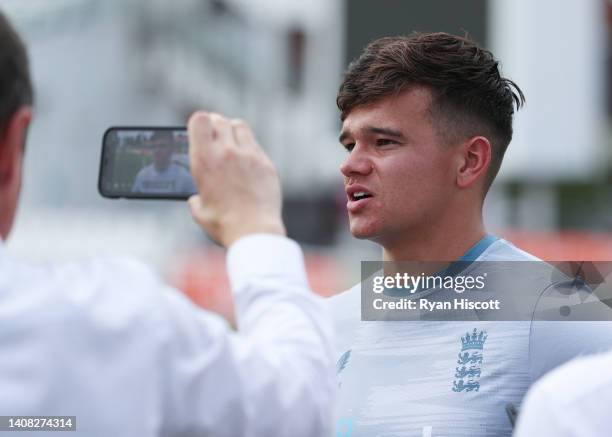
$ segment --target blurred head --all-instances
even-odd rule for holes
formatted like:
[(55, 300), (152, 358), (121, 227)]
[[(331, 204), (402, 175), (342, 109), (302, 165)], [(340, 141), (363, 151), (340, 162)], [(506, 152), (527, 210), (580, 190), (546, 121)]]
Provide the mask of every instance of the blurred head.
[(151, 143), (154, 148), (154, 152), (153, 156), (154, 160), (154, 165), (157, 171), (163, 171), (168, 168), (171, 161), (171, 157), (173, 153), (174, 145), (174, 138), (171, 131), (162, 130), (162, 131), (155, 131), (151, 138)]
[(27, 54), (24, 44), (4, 15), (0, 12), (0, 235), (2, 239), (6, 238), (10, 232), (17, 207), (21, 185), (21, 170), (27, 130), (31, 117), (31, 107), (33, 100), (33, 92), (30, 77)]
[(381, 38), (371, 43), (359, 58), (350, 64), (337, 97), (343, 125), (340, 140), (350, 153), (341, 167), (349, 199), (348, 206), (352, 233), (358, 237), (383, 241), (388, 237), (427, 225), (433, 226), (460, 203), (464, 209), (482, 208), (483, 199), (498, 171), (506, 149), (511, 139), (513, 113), (525, 102), (521, 90), (511, 81), (500, 75), (498, 63), (490, 52), (480, 48), (468, 39), (443, 33), (422, 34), (417, 33), (407, 37)]

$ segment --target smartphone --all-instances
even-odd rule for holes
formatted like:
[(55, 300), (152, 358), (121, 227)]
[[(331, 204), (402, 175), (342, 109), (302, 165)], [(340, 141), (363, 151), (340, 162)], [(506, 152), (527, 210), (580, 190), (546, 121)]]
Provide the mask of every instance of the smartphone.
[(145, 199), (172, 199), (183, 200), (197, 192), (189, 168), (187, 131), (185, 127), (111, 127), (105, 131), (103, 138), (98, 185), (98, 190), (103, 197), (112, 198)]

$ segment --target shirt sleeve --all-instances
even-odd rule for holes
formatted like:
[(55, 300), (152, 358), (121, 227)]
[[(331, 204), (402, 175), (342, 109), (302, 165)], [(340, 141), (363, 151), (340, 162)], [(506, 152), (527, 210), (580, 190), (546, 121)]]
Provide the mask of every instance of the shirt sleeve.
[(562, 418), (563, 412), (558, 404), (556, 403), (555, 396), (550, 396), (546, 387), (542, 385), (536, 385), (529, 393), (526, 399), (523, 403), (514, 435), (514, 437), (578, 437), (579, 434), (575, 434), (562, 424)]
[(325, 436), (331, 433), (333, 397), (335, 390), (332, 344), (331, 323), (322, 300), (309, 290), (301, 251), (296, 243), (283, 237), (268, 235), (253, 235), (239, 240), (229, 249), (227, 261), (230, 280), (235, 299), (238, 333), (231, 333), (223, 320), (208, 312), (197, 310), (178, 293), (165, 293), (162, 348), (159, 354), (163, 364), (164, 397), (163, 395), (164, 429), (170, 434), (189, 433), (218, 436)]

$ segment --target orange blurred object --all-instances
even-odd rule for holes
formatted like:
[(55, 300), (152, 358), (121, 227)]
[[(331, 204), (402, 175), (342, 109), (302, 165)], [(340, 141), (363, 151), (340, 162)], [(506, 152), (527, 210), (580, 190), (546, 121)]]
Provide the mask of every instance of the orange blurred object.
[(499, 234), (520, 248), (546, 261), (612, 261), (612, 233), (597, 233), (578, 231), (540, 232), (535, 232), (515, 230), (508, 230)]
[[(189, 254), (176, 266), (171, 283), (180, 289), (197, 305), (219, 314), (235, 326), (235, 322), (233, 301), (225, 268), (225, 252), (217, 248), (209, 248), (205, 251), (197, 251)], [(612, 233), (594, 233), (575, 231), (551, 232), (536, 232), (516, 230), (506, 230), (499, 235), (520, 248), (546, 261), (605, 261), (612, 260)], [(304, 254), (310, 284), (313, 290), (324, 297), (339, 292), (345, 274), (343, 265), (326, 253), (315, 251), (309, 251)]]
[[(225, 251), (215, 248), (210, 248), (205, 251), (197, 251), (189, 254), (175, 266), (170, 282), (176, 287), (184, 292), (196, 305), (221, 315), (233, 326), (235, 326), (234, 306), (229, 284), (229, 280), (225, 268)], [(304, 257), (310, 285), (314, 291), (323, 296), (328, 296), (338, 291), (343, 268), (331, 257), (317, 252), (307, 252)]]

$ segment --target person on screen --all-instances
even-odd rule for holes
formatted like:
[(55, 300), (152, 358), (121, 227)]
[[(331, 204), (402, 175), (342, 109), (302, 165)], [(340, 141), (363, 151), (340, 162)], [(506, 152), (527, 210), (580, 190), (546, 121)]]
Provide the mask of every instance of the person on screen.
[(132, 188), (132, 192), (136, 193), (151, 194), (192, 194), (197, 191), (194, 185), (193, 180), (189, 172), (184, 166), (173, 161), (172, 159), (175, 147), (173, 133), (169, 130), (154, 131), (150, 140), (153, 148), (153, 162), (139, 171), (134, 181)]
[[(342, 120), (340, 142), (348, 154), (340, 168), (344, 181), (350, 230), (355, 238), (372, 240), (381, 246), (383, 261), (462, 261), (463, 265), (477, 261), (539, 261), (534, 257), (484, 229), (482, 206), (513, 135), (513, 113), (524, 104), (524, 95), (517, 85), (500, 73), (499, 63), (492, 54), (467, 38), (441, 33), (415, 33), (409, 36), (381, 38), (371, 43), (349, 67), (336, 97)], [(596, 327), (549, 323), (468, 321), (405, 321), (395, 322), (361, 321), (361, 290), (359, 285), (328, 299), (336, 323), (340, 397), (336, 433), (352, 437), (376, 435), (447, 436), (508, 436), (513, 432), (504, 407), (509, 404), (519, 404), (532, 381), (548, 370), (577, 354), (612, 346), (611, 325)], [(536, 294), (556, 285), (544, 276), (527, 283)]]
[[(183, 294), (167, 285), (149, 268), (133, 260), (102, 258), (87, 261), (42, 265), (27, 263), (11, 255), (3, 243), (10, 233), (19, 201), (27, 130), (32, 118), (33, 94), (25, 46), (6, 18), (0, 13), (0, 402), (1, 427), (7, 426), (6, 416), (73, 416), (70, 436), (104, 437), (203, 436), (228, 437), (268, 437), (272, 436), (315, 437), (330, 435), (335, 387), (333, 366), (331, 321), (322, 300), (309, 289), (300, 246), (286, 237), (281, 215), (281, 191), (277, 174), (246, 123), (207, 113), (194, 113), (188, 123), (190, 159), (198, 193), (188, 200), (193, 218), (213, 239), (228, 248), (227, 265), (237, 313), (238, 329), (234, 333), (220, 316), (197, 308)], [(60, 421), (45, 430), (34, 429), (36, 435), (58, 435)]]

